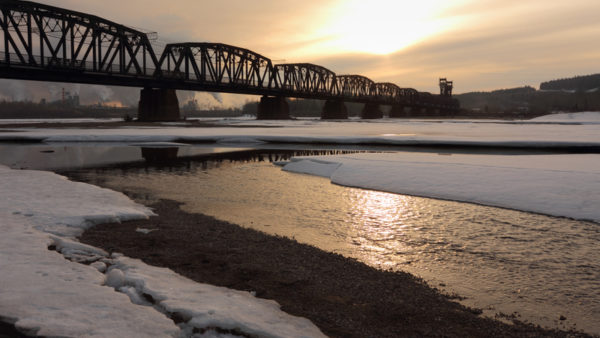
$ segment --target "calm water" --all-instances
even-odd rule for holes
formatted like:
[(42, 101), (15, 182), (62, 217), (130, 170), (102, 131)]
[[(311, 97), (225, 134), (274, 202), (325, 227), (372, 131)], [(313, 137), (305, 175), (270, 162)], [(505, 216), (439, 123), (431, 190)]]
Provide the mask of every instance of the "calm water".
[[(188, 157), (161, 168), (155, 168), (147, 152), (135, 147), (120, 146), (84, 147), (36, 146), (0, 146), (0, 160), (9, 158), (12, 163), (2, 163), (17, 167), (65, 169), (104, 166), (102, 170), (86, 169), (83, 174), (89, 179), (128, 193), (143, 203), (151, 203), (153, 198), (167, 198), (183, 202), (186, 211), (203, 213), (244, 226), (287, 237), (357, 259), (378, 268), (408, 271), (425, 279), (430, 285), (467, 298), (462, 303), (483, 309), (491, 317), (500, 312), (510, 315), (517, 312), (521, 319), (552, 327), (574, 327), (600, 335), (600, 224), (591, 223), (463, 203), (422, 198), (337, 186), (322, 178), (285, 172), (269, 162), (287, 158), (295, 152), (279, 154), (254, 153), (243, 155), (242, 150), (204, 147), (180, 148), (176, 155)], [(163, 149), (149, 155), (171, 158), (172, 152)], [(231, 152), (238, 151), (235, 155), (213, 155)], [(120, 168), (107, 168), (118, 162)], [(568, 318), (560, 322), (560, 315)]]
[[(600, 224), (592, 223), (469, 204), (378, 192), (332, 185), (327, 179), (285, 172), (269, 162), (208, 162), (184, 169), (154, 170), (103, 171), (91, 175), (115, 188), (127, 191), (144, 202), (151, 202), (150, 198), (166, 198), (183, 202), (185, 211), (204, 213), (226, 221), (274, 234), (292, 237), (299, 241), (361, 260), (367, 264), (385, 269), (404, 270), (422, 277), (432, 285), (467, 298), (463, 303), (481, 308), (489, 315), (518, 313), (520, 319), (552, 327), (574, 327), (600, 334), (600, 250)], [(565, 316), (567, 320), (559, 321), (560, 316)]]

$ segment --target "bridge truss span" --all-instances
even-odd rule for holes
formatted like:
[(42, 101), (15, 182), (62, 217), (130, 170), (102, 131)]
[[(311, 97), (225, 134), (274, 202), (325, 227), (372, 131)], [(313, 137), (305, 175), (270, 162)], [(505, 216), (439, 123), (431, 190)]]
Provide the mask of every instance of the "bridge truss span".
[[(105, 77), (113, 75), (125, 75), (129, 77), (151, 77), (158, 63), (147, 35), (134, 29), (91, 15), (27, 1), (9, 0), (1, 0), (0, 5), (0, 24), (2, 28), (3, 52), (0, 56), (0, 62), (15, 67), (23, 66), (17, 70), (23, 73), (18, 78), (28, 77), (28, 71), (39, 70), (29, 76), (37, 80), (94, 83), (98, 81), (93, 77)], [(46, 70), (42, 74), (39, 69)], [(82, 73), (88, 73), (85, 77)]]
[(360, 75), (338, 75), (337, 78), (337, 85), (339, 92), (333, 93), (338, 95), (342, 98), (352, 100), (365, 100), (374, 99), (375, 89), (375, 83), (368, 78)]
[(271, 60), (257, 53), (246, 49), (219, 43), (178, 43), (167, 45), (160, 59), (157, 71), (157, 76), (167, 80), (179, 80), (206, 86), (216, 90), (220, 87), (225, 87), (231, 90), (266, 90), (276, 88), (273, 77), (273, 66)]
[(391, 83), (375, 83), (374, 91), (373, 95), (378, 98), (384, 100), (389, 100), (392, 104), (401, 99), (401, 88), (395, 84)]
[(321, 66), (308, 63), (297, 63), (293, 64), (281, 64), (275, 65), (274, 74), (275, 78), (274, 81), (282, 92), (305, 94), (311, 97), (315, 95), (325, 97), (333, 96), (338, 91), (337, 87), (336, 74), (330, 70)]

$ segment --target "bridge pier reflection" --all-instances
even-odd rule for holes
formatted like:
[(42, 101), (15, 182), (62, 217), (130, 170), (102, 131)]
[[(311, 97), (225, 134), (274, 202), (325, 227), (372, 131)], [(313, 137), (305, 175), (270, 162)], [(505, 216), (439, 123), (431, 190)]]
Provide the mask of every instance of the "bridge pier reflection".
[(381, 109), (379, 104), (375, 103), (366, 103), (362, 111), (361, 116), (362, 119), (378, 119), (383, 118), (383, 112)]
[(142, 147), (141, 150), (142, 156), (147, 163), (155, 165), (165, 165), (176, 160), (177, 160), (179, 147), (154, 148), (146, 147)]
[(138, 120), (146, 122), (169, 121), (176, 121), (180, 119), (179, 103), (174, 89), (163, 89), (143, 88), (140, 93), (140, 99), (138, 107)]
[(260, 102), (258, 106), (257, 119), (260, 120), (267, 120), (288, 119), (290, 118), (289, 113), (289, 106), (287, 102), (285, 97), (281, 96), (270, 97), (268, 96), (262, 96)]
[(343, 100), (326, 100), (325, 105), (324, 103), (323, 110), (321, 115), (321, 119), (348, 119), (348, 111), (345, 105)]

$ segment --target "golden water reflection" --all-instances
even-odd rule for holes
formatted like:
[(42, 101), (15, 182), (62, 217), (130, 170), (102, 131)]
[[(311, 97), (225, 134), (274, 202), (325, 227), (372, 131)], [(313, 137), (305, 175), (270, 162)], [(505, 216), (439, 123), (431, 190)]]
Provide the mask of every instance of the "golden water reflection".
[(328, 251), (335, 252), (383, 269), (404, 270), (421, 277), (436, 286), (442, 283), (467, 299), (467, 305), (506, 313), (520, 312), (524, 319), (551, 326), (559, 312), (581, 328), (600, 333), (600, 325), (593, 319), (600, 317), (600, 251), (589, 251), (600, 243), (600, 229), (597, 224), (531, 214), (510, 210), (343, 187), (331, 184), (328, 179), (288, 173), (268, 163), (231, 164), (224, 162), (214, 169), (199, 167), (183, 173), (137, 171), (118, 178), (118, 173), (107, 173), (100, 179), (120, 190), (150, 192), (144, 195), (181, 201), (185, 211), (201, 213), (271, 234), (290, 237)]
[(405, 220), (414, 217), (413, 204), (410, 196), (399, 195), (376, 191), (353, 189), (348, 192), (348, 202), (350, 210), (345, 221), (348, 225), (349, 235), (353, 243), (359, 247), (361, 256), (372, 265), (388, 268), (393, 266), (387, 254), (391, 252), (404, 252), (409, 251), (405, 244), (406, 230), (410, 225), (406, 224)]

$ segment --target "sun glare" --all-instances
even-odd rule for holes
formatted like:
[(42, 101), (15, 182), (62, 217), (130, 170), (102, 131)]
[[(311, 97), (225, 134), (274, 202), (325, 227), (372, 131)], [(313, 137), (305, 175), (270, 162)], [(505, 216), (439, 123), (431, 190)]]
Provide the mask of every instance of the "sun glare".
[(348, 0), (341, 1), (326, 25), (321, 28), (319, 35), (331, 37), (324, 47), (336, 52), (357, 52), (384, 55), (395, 52), (442, 31), (450, 26), (449, 20), (438, 17), (446, 5), (448, 1), (432, 0), (405, 1), (401, 0)]

